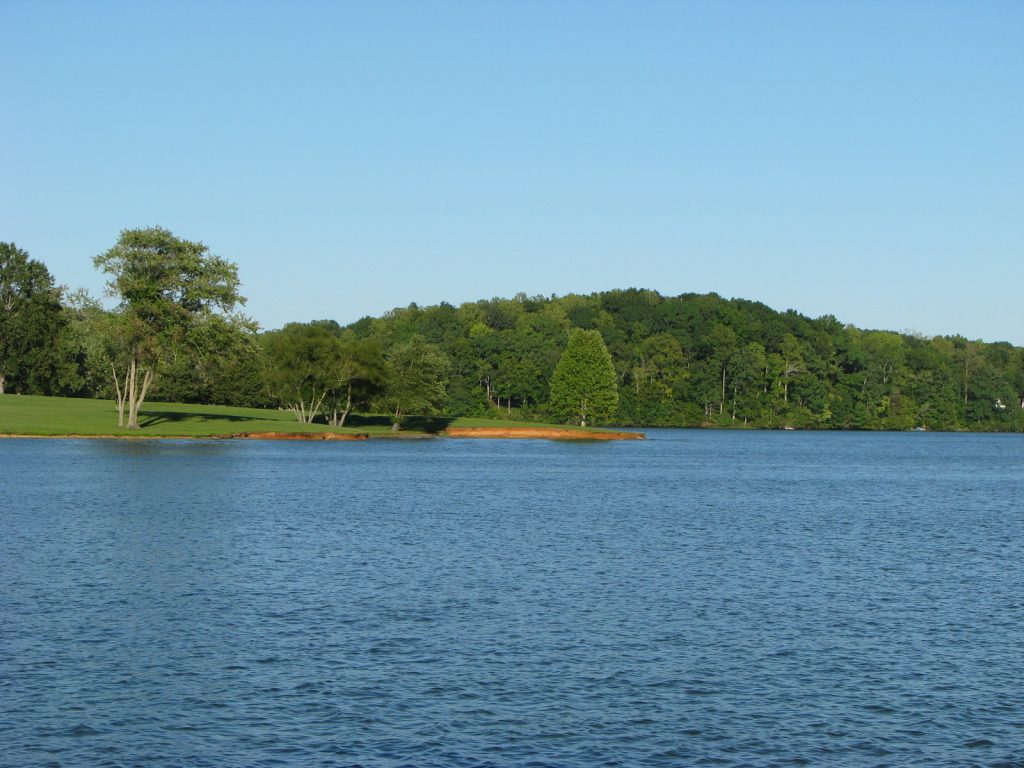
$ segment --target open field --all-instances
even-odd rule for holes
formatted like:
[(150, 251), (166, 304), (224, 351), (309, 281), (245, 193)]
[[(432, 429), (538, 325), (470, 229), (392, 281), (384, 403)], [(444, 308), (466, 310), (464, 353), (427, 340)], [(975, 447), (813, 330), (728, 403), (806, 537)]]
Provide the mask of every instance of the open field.
[[(300, 424), (289, 411), (207, 405), (154, 402), (145, 403), (140, 413), (140, 430), (118, 429), (115, 403), (109, 400), (13, 395), (2, 395), (0, 399), (0, 435), (35, 436), (194, 437), (223, 437), (254, 433), (307, 433), (356, 437), (393, 437), (388, 416), (354, 414), (345, 428), (333, 428), (323, 424)], [(474, 418), (414, 417), (407, 418), (401, 436), (440, 434), (450, 427), (469, 428), (496, 428), (556, 430), (583, 433), (591, 431), (559, 425)]]
[(140, 430), (118, 429), (115, 402), (108, 400), (12, 395), (5, 395), (0, 398), (0, 433), (24, 435), (73, 435), (90, 436), (101, 435), (151, 437), (203, 437), (229, 435), (245, 432), (369, 432), (372, 428), (364, 427), (333, 430), (324, 425), (300, 424), (290, 412), (264, 409), (154, 402), (144, 403), (140, 413)]

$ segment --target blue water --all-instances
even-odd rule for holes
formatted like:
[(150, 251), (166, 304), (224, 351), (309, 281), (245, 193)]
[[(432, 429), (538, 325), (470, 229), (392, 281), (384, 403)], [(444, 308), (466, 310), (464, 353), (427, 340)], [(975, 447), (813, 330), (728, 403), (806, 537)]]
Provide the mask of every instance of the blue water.
[(983, 435), (661, 431), (643, 443), (567, 444), (542, 441), (374, 441), (358, 443), (0, 440), (0, 766), (785, 766), (1023, 766), (1024, 758), (1024, 435)]

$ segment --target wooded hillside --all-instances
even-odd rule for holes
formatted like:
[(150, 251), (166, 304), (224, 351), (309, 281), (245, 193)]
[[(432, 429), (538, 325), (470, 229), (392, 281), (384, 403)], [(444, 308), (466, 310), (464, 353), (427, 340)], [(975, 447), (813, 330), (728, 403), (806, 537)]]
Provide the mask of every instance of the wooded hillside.
[(360, 338), (375, 337), (388, 346), (417, 333), (440, 347), (453, 361), (446, 410), (460, 415), (506, 412), (545, 413), (552, 374), (572, 328), (599, 330), (613, 358), (620, 395), (614, 423), (647, 426), (699, 425), (860, 429), (975, 429), (1020, 430), (1024, 424), (1024, 349), (1005, 343), (985, 343), (958, 337), (927, 338), (891, 332), (856, 329), (830, 316), (812, 319), (793, 311), (779, 312), (757, 302), (694, 294), (666, 298), (651, 290), (624, 289), (594, 294), (546, 298), (521, 295), (466, 304), (396, 309), (379, 318), (365, 318), (340, 331)]

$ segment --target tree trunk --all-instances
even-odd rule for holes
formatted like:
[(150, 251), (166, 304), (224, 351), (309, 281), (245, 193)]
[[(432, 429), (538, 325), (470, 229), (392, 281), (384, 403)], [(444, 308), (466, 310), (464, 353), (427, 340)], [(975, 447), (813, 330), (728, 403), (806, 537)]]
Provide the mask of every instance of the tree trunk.
[(327, 394), (326, 388), (319, 399), (312, 403), (308, 415), (308, 419), (306, 423), (313, 423), (315, 417), (318, 413)]
[[(125, 375), (123, 387), (112, 363), (112, 371), (114, 380), (118, 414), (118, 426), (129, 429), (139, 429), (138, 416), (140, 409), (153, 378), (153, 370), (149, 368), (142, 368), (142, 382), (139, 381), (140, 365), (134, 357), (129, 364)], [(127, 421), (124, 417), (127, 408)]]
[(719, 414), (722, 415), (724, 408), (724, 404), (726, 397), (726, 366), (723, 365), (722, 372), (722, 382), (721, 399), (719, 405)]
[(134, 357), (129, 365), (128, 374), (126, 378), (126, 386), (128, 413), (128, 420), (126, 426), (129, 429), (138, 429), (137, 423), (133, 423), (133, 419), (136, 385), (136, 377), (137, 365)]
[(333, 409), (332, 415), (329, 421), (330, 425), (335, 428), (344, 426), (347, 417), (351, 411), (352, 405), (352, 390), (351, 383), (348, 387), (346, 405), (339, 415), (336, 403)]
[(3, 395), (5, 392), (5, 374), (0, 373), (0, 395)]
[(294, 413), (299, 422), (305, 424), (311, 424), (320, 410), (327, 394), (326, 388), (319, 398), (314, 394), (307, 407), (307, 405), (300, 392), (297, 387), (297, 397), (295, 402), (287, 406), (287, 409)]
[(352, 386), (350, 382), (347, 388), (347, 395), (346, 404), (341, 416), (340, 423), (336, 426), (344, 426), (346, 420), (352, 408)]
[[(136, 395), (133, 402), (129, 403), (129, 418), (128, 429), (140, 429), (138, 418), (139, 410), (145, 398), (147, 391), (152, 380), (152, 370), (147, 368), (143, 374), (143, 378), (140, 388), (133, 387), (136, 391)], [(138, 372), (136, 368), (136, 377)]]
[(120, 380), (113, 362), (111, 364), (113, 379), (115, 386), (116, 404), (118, 415), (118, 428), (124, 428), (124, 418), (125, 400), (127, 388), (127, 374), (126, 372), (125, 387), (123, 390), (120, 384)]

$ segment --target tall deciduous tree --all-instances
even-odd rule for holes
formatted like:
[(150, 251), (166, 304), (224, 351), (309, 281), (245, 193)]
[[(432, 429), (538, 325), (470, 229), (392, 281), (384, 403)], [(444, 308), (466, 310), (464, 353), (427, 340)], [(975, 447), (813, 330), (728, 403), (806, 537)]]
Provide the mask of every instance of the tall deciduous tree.
[(193, 324), (208, 314), (229, 311), (246, 300), (238, 293), (239, 283), (236, 265), (210, 253), (204, 244), (177, 238), (165, 228), (125, 229), (115, 246), (94, 258), (94, 265), (110, 276), (107, 285), (110, 294), (120, 299), (118, 332), (125, 354), (112, 362), (114, 388), (118, 403), (119, 425), (138, 430), (138, 413), (162, 361), (176, 344), (182, 344)]
[(331, 412), (327, 421), (333, 426), (344, 426), (346, 419), (354, 407), (364, 405), (383, 391), (387, 376), (387, 367), (383, 352), (379, 344), (374, 339), (361, 339), (342, 344), (340, 350), (340, 362), (337, 370), (335, 384), (329, 394)]
[(614, 412), (618, 402), (615, 370), (608, 350), (599, 331), (574, 329), (569, 334), (568, 344), (552, 376), (550, 404), (553, 411), (561, 417), (578, 421), (581, 426), (586, 426), (588, 420), (597, 421), (609, 418)]
[(729, 362), (729, 367), (732, 372), (731, 380), (732, 386), (732, 419), (742, 418), (744, 425), (759, 417), (766, 380), (767, 358), (763, 346), (756, 342), (751, 342), (735, 351)]
[(17, 392), (51, 392), (60, 362), (58, 338), (66, 322), (60, 301), (61, 292), (43, 263), (30, 258), (29, 254), (12, 243), (0, 243), (0, 395), (10, 386)]
[(780, 385), (783, 391), (783, 402), (789, 404), (789, 390), (791, 383), (798, 381), (806, 372), (806, 364), (804, 360), (803, 348), (798, 339), (792, 333), (787, 333), (782, 340), (779, 353), (774, 360)]
[(258, 340), (258, 326), (254, 321), (240, 314), (225, 315), (211, 314), (192, 323), (181, 344), (176, 345), (161, 370), (162, 374), (156, 390), (162, 399), (184, 402), (245, 406), (265, 405), (268, 401), (264, 391), (262, 373), (262, 352)]
[(113, 357), (110, 352), (112, 314), (103, 308), (99, 301), (82, 289), (72, 292), (65, 297), (64, 310), (69, 322), (62, 336), (63, 354), (65, 361), (60, 390), (65, 396), (112, 398), (110, 362)]
[(449, 362), (447, 356), (435, 345), (428, 343), (421, 335), (415, 335), (407, 341), (397, 344), (387, 354), (388, 372), (386, 388), (380, 402), (392, 415), (392, 430), (397, 432), (404, 417), (410, 413), (432, 414), (438, 412), (445, 398)]
[(341, 341), (326, 323), (308, 323), (289, 323), (280, 330), (267, 333), (262, 337), (268, 367), (266, 378), (271, 395), (275, 397), (303, 423), (312, 423), (328, 395), (339, 379), (342, 360)]

